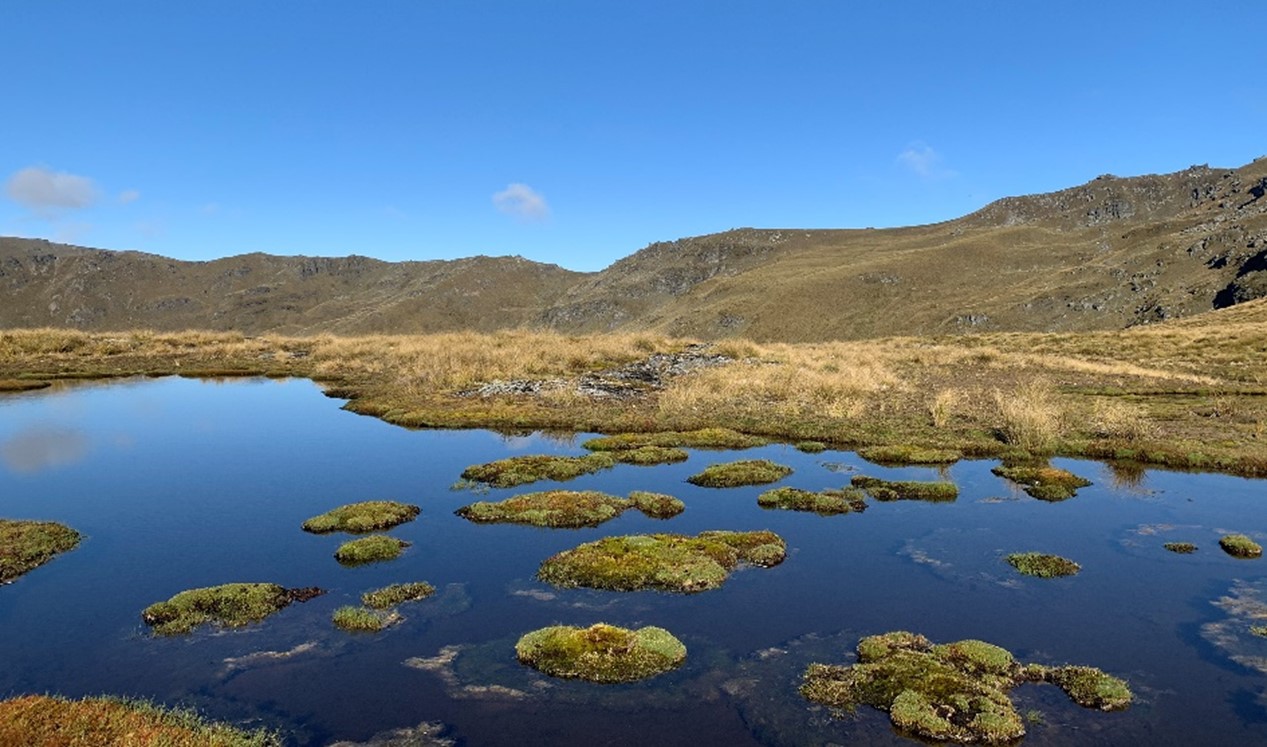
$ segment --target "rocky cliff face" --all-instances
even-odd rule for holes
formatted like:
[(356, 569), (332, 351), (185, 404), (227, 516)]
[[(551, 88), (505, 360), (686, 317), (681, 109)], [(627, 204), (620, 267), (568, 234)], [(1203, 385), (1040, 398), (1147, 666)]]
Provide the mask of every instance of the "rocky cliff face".
[(61, 326), (94, 329), (235, 329), (250, 333), (407, 333), (531, 326), (578, 332), (643, 329), (706, 338), (745, 336), (763, 340), (817, 340), (899, 334), (1110, 329), (1188, 316), (1267, 296), (1267, 158), (1234, 170), (1197, 166), (1174, 174), (1123, 178), (1105, 176), (1062, 192), (1001, 199), (964, 218), (930, 226), (879, 230), (735, 230), (653, 244), (597, 273), (578, 273), (513, 257), (394, 263), (359, 257), (326, 258), (244, 255), (208, 262), (183, 262), (149, 254), (95, 250), (35, 240), (0, 238), (0, 327)]

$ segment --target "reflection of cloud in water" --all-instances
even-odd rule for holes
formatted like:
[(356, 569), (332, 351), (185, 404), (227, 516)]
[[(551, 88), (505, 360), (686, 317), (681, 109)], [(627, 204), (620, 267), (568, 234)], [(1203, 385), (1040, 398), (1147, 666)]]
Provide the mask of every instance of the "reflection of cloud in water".
[(1261, 581), (1250, 583), (1237, 579), (1227, 593), (1211, 603), (1227, 614), (1227, 618), (1202, 625), (1200, 631), (1202, 637), (1235, 662), (1250, 669), (1267, 675), (1267, 643), (1253, 630), (1267, 623), (1267, 605), (1264, 601), (1267, 582)]
[(0, 445), (0, 458), (11, 471), (21, 473), (32, 473), (72, 464), (84, 458), (89, 450), (89, 439), (81, 432), (71, 428), (40, 425), (21, 431)]

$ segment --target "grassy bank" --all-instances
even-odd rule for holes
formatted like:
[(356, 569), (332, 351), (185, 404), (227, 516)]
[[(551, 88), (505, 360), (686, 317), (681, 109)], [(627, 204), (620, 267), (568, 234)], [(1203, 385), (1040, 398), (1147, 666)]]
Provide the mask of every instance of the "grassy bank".
[[(689, 431), (717, 425), (788, 441), (819, 441), (836, 448), (900, 446), (958, 450), (968, 456), (1070, 455), (1267, 476), (1267, 322), (1267, 304), (1248, 304), (1176, 323), (1109, 332), (1070, 334), (996, 334), (933, 338), (897, 338), (796, 345), (722, 341), (711, 349), (734, 359), (730, 364), (698, 369), (625, 397), (597, 396), (578, 384), (590, 375), (634, 362), (654, 353), (682, 351), (687, 342), (650, 334), (571, 336), (531, 332), (355, 337), (249, 337), (228, 333), (85, 333), (63, 330), (0, 331), (0, 379), (16, 390), (64, 380), (136, 376), (298, 376), (318, 380), (331, 395), (350, 399), (347, 409), (410, 427), (484, 427), (516, 430), (541, 428), (611, 432)], [(474, 388), (492, 381), (550, 382), (535, 393), (471, 393)]]

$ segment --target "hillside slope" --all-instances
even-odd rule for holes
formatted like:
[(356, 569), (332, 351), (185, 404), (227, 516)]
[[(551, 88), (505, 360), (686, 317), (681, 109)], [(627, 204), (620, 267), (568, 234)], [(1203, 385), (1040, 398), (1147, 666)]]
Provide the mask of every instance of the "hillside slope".
[(1195, 167), (1173, 174), (1123, 178), (1104, 176), (1078, 187), (1042, 195), (1004, 198), (962, 218), (934, 225), (894, 229), (782, 230), (747, 229), (653, 244), (597, 273), (577, 273), (515, 257), (391, 263), (360, 257), (322, 258), (245, 255), (208, 262), (184, 262), (148, 254), (85, 249), (36, 240), (0, 238), (0, 327), (72, 327), (91, 330), (196, 328), (292, 334), (490, 330), (527, 326), (578, 332), (647, 330), (708, 339), (741, 336), (760, 341), (804, 341), (969, 332), (1109, 330), (1190, 316), (1267, 296), (1267, 161), (1265, 157), (1235, 170)]
[(549, 324), (584, 331), (648, 328), (675, 334), (709, 338), (739, 335), (758, 340), (804, 341), (985, 331), (1062, 331), (1114, 329), (1197, 314), (1267, 295), (1267, 158), (1233, 171), (1196, 167), (1170, 175), (1128, 178), (1102, 177), (1080, 187), (1044, 195), (1003, 199), (960, 219), (929, 226), (880, 230), (743, 230), (649, 247), (575, 286), (541, 318)]
[(207, 262), (184, 262), (136, 252), (115, 252), (60, 245), (38, 240), (0, 238), (0, 327), (71, 327), (90, 330), (116, 330), (129, 328), (239, 330), (250, 333), (308, 334), (322, 332), (354, 334), (393, 332), (411, 333), (466, 329), (485, 331), (519, 326), (535, 318), (541, 309), (577, 281), (579, 273), (514, 257), (477, 257), (451, 261), (390, 263), (359, 256), (340, 258), (282, 257), (253, 253)]

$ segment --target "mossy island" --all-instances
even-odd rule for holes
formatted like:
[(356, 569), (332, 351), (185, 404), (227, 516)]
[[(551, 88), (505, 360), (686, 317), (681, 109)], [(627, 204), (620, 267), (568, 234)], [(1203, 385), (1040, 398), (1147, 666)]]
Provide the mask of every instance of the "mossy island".
[(67, 526), (54, 522), (0, 519), (0, 585), (6, 584), (49, 561), (59, 554), (75, 549), (81, 541), (81, 535)]
[(411, 543), (393, 537), (379, 534), (348, 541), (339, 546), (334, 555), (337, 561), (344, 565), (353, 566), (376, 562), (392, 560), (398, 557)]
[(306, 531), (319, 534), (336, 532), (363, 533), (385, 530), (413, 520), (419, 515), (421, 510), (419, 506), (392, 501), (367, 501), (343, 505), (305, 521), (301, 527)]
[(565, 481), (613, 467), (618, 461), (611, 455), (600, 453), (576, 456), (523, 455), (467, 467), (461, 474), (462, 478), (471, 482), (484, 483), (497, 488), (507, 488), (544, 480)]
[(674, 497), (640, 491), (632, 492), (629, 498), (622, 498), (597, 491), (580, 491), (552, 490), (515, 496), (498, 502), (476, 502), (458, 509), (456, 514), (476, 523), (518, 523), (551, 528), (576, 528), (597, 526), (618, 516), (626, 510), (636, 508), (656, 518), (666, 518), (681, 512), (685, 506)]
[(1220, 547), (1229, 555), (1239, 558), (1251, 559), (1260, 557), (1262, 553), (1262, 546), (1244, 534), (1230, 534), (1222, 537), (1219, 541)]
[(240, 628), (262, 620), (295, 602), (305, 602), (326, 592), (314, 587), (290, 589), (271, 583), (230, 583), (216, 586), (191, 589), (179, 593), (167, 600), (150, 605), (142, 612), (141, 619), (159, 635), (172, 635), (187, 634), (202, 624), (212, 624), (227, 628)]
[(858, 488), (830, 489), (815, 492), (791, 487), (779, 487), (764, 492), (758, 496), (757, 503), (763, 508), (811, 512), (823, 515), (831, 515), (860, 512), (866, 510), (865, 494)]
[(1114, 711), (1128, 706), (1133, 698), (1125, 682), (1090, 667), (1066, 667), (1022, 666), (1008, 650), (983, 641), (969, 639), (937, 646), (922, 635), (900, 631), (862, 638), (857, 647), (858, 664), (847, 666), (812, 663), (806, 670), (800, 693), (810, 701), (850, 713), (863, 704), (889, 712), (891, 722), (899, 731), (929, 740), (999, 744), (1015, 741), (1025, 735), (1024, 722), (1008, 695), (1011, 689), (1024, 682), (1049, 682), (1062, 688), (1080, 706)]
[(728, 450), (744, 449), (767, 445), (770, 441), (760, 437), (747, 435), (730, 429), (717, 427), (683, 432), (679, 431), (621, 434), (594, 438), (583, 443), (582, 447), (592, 451), (615, 452), (650, 447), (673, 448), (690, 448)]
[(336, 628), (349, 632), (379, 632), (403, 619), (400, 614), (391, 609), (380, 610), (346, 605), (336, 609), (332, 616), (332, 621)]
[(792, 468), (767, 460), (740, 460), (732, 462), (711, 465), (699, 473), (688, 478), (687, 481), (698, 486), (716, 488), (724, 488), (767, 484), (776, 482), (793, 473)]
[(1007, 554), (1005, 559), (1011, 566), (1024, 575), (1042, 578), (1050, 578), (1076, 575), (1081, 569), (1081, 565), (1071, 560), (1060, 556), (1033, 552)]
[(1052, 502), (1065, 500), (1074, 497), (1078, 489), (1092, 485), (1092, 482), (1063, 469), (1046, 464), (1037, 465), (1029, 464), (1004, 464), (991, 470), (994, 474), (1021, 485), (1026, 493), (1037, 499)]
[(958, 488), (954, 483), (945, 481), (893, 481), (862, 475), (856, 475), (851, 478), (851, 485), (864, 491), (868, 495), (876, 500), (884, 502), (899, 500), (913, 500), (933, 502), (954, 502), (958, 496)]
[(100, 747), (104, 745), (161, 745), (165, 747), (281, 747), (284, 741), (276, 734), (263, 730), (247, 731), (225, 724), (208, 721), (192, 711), (165, 708), (143, 701), (109, 697), (88, 697), (78, 700), (46, 695), (26, 695), (0, 701), (0, 745), (56, 745), (60, 747)]
[(610, 452), (615, 459), (621, 463), (643, 466), (677, 463), (688, 460), (689, 456), (687, 452), (681, 448), (657, 446), (644, 446), (637, 448)]
[(361, 597), (362, 604), (369, 608), (379, 610), (388, 609), (409, 602), (419, 601), (434, 595), (435, 591), (434, 586), (426, 582), (410, 582), (390, 585), (382, 588), (363, 593)]
[(696, 593), (719, 587), (741, 563), (762, 567), (770, 567), (781, 563), (786, 555), (786, 543), (775, 533), (763, 530), (750, 532), (708, 531), (694, 537), (674, 534), (660, 534), (607, 537), (551, 556), (542, 563), (537, 575), (540, 580), (561, 587), (581, 587), (621, 591), (654, 590), (684, 593)]
[(862, 448), (856, 452), (860, 457), (876, 464), (893, 466), (908, 465), (950, 465), (964, 458), (961, 451), (949, 449), (941, 449), (908, 445), (888, 445)]
[(336, 627), (349, 632), (379, 632), (405, 619), (395, 608), (402, 604), (426, 599), (435, 594), (435, 588), (427, 582), (411, 582), (392, 585), (366, 592), (361, 595), (362, 606), (344, 605), (335, 610), (332, 616), (332, 622)]
[(827, 450), (829, 444), (819, 441), (814, 441), (800, 441), (793, 444), (796, 449), (804, 453), (817, 454)]
[(1199, 549), (1195, 544), (1186, 542), (1168, 542), (1163, 544), (1163, 548), (1173, 553), (1182, 554), (1190, 554), (1195, 552)]
[(519, 661), (553, 677), (575, 678), (598, 683), (619, 683), (640, 680), (674, 669), (685, 660), (687, 651), (685, 646), (666, 629), (649, 626), (634, 630), (599, 623), (586, 628), (571, 626), (552, 626), (528, 633), (521, 637), (514, 648)]

